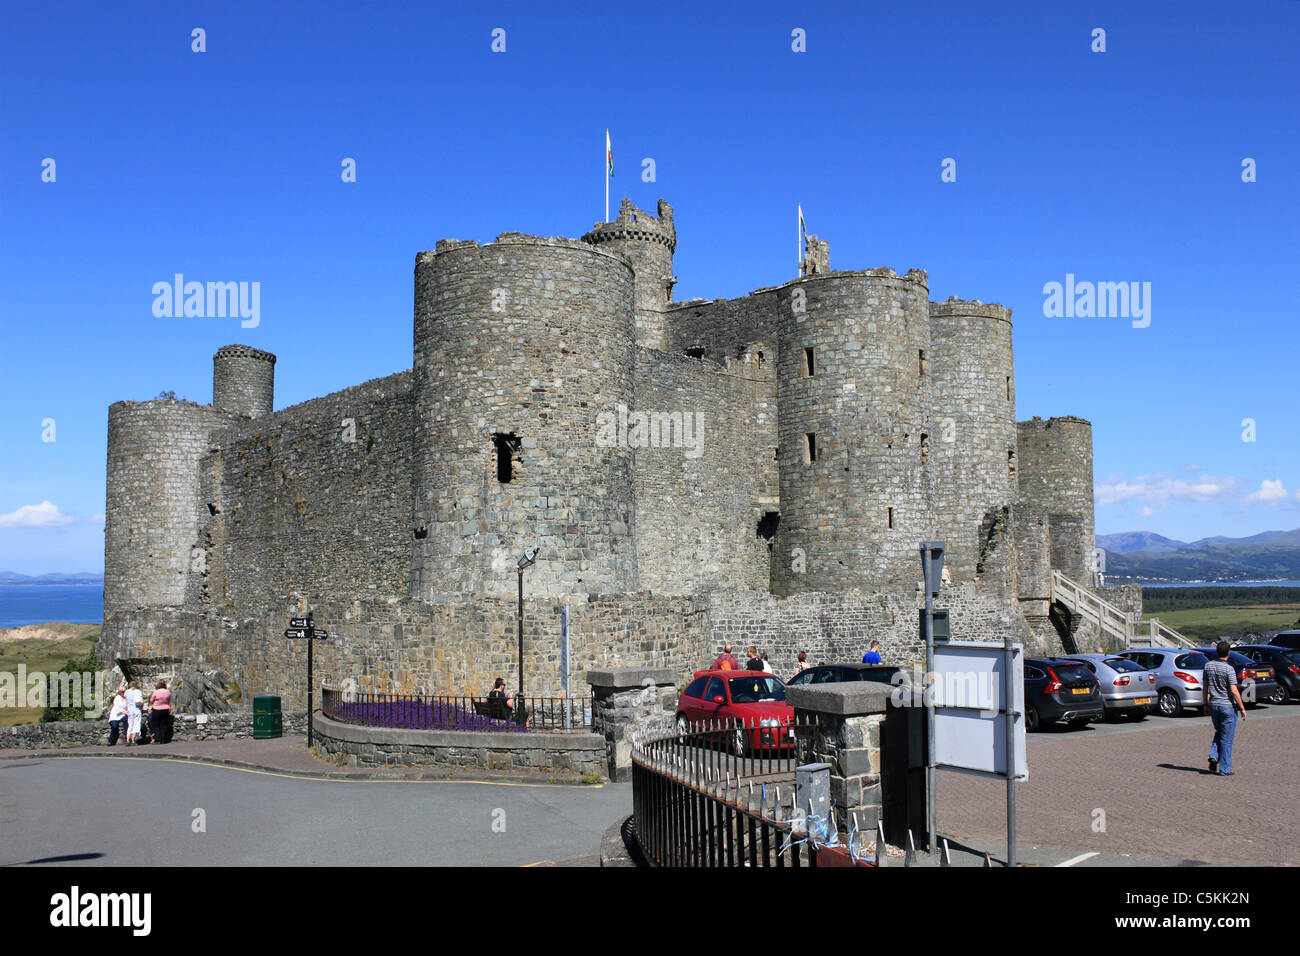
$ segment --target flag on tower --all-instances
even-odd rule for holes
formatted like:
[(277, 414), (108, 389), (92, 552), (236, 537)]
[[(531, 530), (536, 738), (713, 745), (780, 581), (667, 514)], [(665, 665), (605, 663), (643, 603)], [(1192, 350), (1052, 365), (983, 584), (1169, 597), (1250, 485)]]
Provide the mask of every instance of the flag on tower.
[(612, 177), (614, 174), (612, 155), (612, 151), (609, 132), (607, 128), (606, 133), (606, 152), (608, 175)]

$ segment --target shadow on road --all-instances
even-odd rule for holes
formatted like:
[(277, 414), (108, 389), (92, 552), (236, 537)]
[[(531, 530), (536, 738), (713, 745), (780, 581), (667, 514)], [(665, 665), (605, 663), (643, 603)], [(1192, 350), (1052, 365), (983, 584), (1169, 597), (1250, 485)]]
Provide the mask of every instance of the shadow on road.
[(1192, 767), (1176, 765), (1168, 763), (1163, 763), (1156, 765), (1161, 769), (1169, 769), (1205, 775), (1212, 775), (1217, 776), (1217, 774), (1211, 774), (1207, 767)]
[(92, 853), (72, 854), (35, 859), (26, 861), (22, 863), (12, 865), (23, 865), (60, 864), (77, 862), (102, 858), (105, 854), (96, 852)]

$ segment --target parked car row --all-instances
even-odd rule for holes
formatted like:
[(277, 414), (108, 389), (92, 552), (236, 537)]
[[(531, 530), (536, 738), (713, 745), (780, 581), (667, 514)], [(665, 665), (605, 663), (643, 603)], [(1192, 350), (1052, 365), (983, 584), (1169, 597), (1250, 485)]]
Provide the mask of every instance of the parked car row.
[[(1203, 670), (1216, 653), (1214, 647), (1192, 648), (1134, 647), (1114, 654), (1084, 654), (1027, 659), (1024, 664), (1025, 729), (1032, 731), (1062, 721), (1078, 727), (1097, 720), (1127, 718), (1139, 721), (1154, 712), (1170, 717), (1205, 709)], [(793, 709), (786, 701), (786, 683), (776, 676), (755, 671), (700, 670), (680, 695), (675, 718), (679, 734), (686, 735), (704, 725), (728, 729), (727, 747), (741, 757), (762, 749), (788, 749), (794, 747)], [(1248, 707), (1260, 701), (1277, 704), (1300, 699), (1300, 649), (1273, 643), (1237, 646), (1229, 655)], [(856, 681), (896, 684), (909, 682), (907, 671), (895, 665), (822, 664), (805, 669), (787, 683), (791, 686)]]

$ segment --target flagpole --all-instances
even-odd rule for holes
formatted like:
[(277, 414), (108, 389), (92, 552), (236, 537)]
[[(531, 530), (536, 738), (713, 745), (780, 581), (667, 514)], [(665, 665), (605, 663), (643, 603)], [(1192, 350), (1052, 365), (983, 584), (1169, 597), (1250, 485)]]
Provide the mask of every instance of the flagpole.
[(605, 173), (605, 222), (609, 223), (609, 164), (610, 142), (609, 131), (607, 127), (606, 134), (606, 146), (605, 153), (603, 157), (603, 165)]
[(801, 221), (801, 205), (797, 207), (796, 228), (796, 269), (797, 275), (801, 274), (802, 262), (802, 243), (801, 234), (802, 230)]

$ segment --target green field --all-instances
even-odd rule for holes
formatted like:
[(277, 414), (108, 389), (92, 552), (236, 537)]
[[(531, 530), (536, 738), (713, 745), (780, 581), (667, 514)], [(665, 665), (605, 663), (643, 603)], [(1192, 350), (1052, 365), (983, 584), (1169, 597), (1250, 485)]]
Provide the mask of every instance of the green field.
[[(12, 673), (16, 681), (19, 664), (25, 665), (27, 672), (53, 672), (64, 666), (70, 660), (84, 661), (90, 655), (101, 629), (100, 625), (49, 624), (40, 626), (39, 636), (11, 639), (15, 633), (26, 633), (25, 628), (0, 632), (0, 672)], [(0, 727), (39, 722), (42, 708), (0, 707)]]
[(1148, 613), (1147, 617), (1156, 616), (1162, 622), (1193, 640), (1202, 641), (1213, 640), (1224, 634), (1243, 634), (1292, 629), (1297, 627), (1297, 621), (1300, 617), (1300, 604), (1272, 606), (1230, 606), (1171, 610), (1152, 615)]

